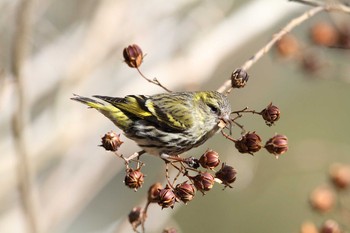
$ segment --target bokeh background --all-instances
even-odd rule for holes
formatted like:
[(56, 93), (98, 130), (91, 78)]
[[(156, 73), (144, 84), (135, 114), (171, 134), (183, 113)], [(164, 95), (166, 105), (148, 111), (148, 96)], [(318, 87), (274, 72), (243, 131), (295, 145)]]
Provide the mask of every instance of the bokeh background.
[[(247, 60), (290, 20), (310, 7), (282, 0), (226, 0), (218, 1), (182, 0), (176, 1), (98, 0), (0, 0), (0, 7), (0, 153), (0, 232), (31, 232), (23, 206), (23, 182), (30, 185), (26, 192), (34, 210), (32, 218), (36, 222), (37, 232), (73, 233), (78, 232), (133, 232), (127, 221), (127, 215), (134, 206), (143, 205), (148, 187), (156, 181), (164, 181), (164, 163), (159, 159), (144, 155), (146, 180), (143, 188), (135, 192), (123, 185), (124, 167), (121, 160), (97, 146), (103, 134), (111, 130), (117, 130), (111, 122), (98, 113), (70, 100), (73, 93), (88, 96), (95, 94), (122, 96), (129, 94), (150, 94), (162, 92), (161, 88), (146, 82), (123, 62), (122, 51), (128, 44), (137, 43), (147, 55), (141, 68), (148, 77), (155, 77), (171, 90), (215, 90), (229, 78), (232, 72)], [(218, 135), (202, 146), (187, 154), (199, 157), (208, 147), (218, 151), (222, 159), (237, 168), (238, 176), (233, 188), (222, 191), (219, 185), (203, 197), (200, 193), (186, 206), (178, 203), (173, 210), (151, 205), (146, 226), (147, 232), (160, 232), (164, 227), (173, 226), (180, 232), (267, 232), (271, 233), (298, 232), (303, 221), (312, 221), (319, 225), (327, 216), (314, 213), (308, 203), (308, 195), (315, 187), (327, 182), (329, 166), (335, 162), (350, 163), (350, 126), (349, 122), (350, 104), (350, 50), (322, 48), (313, 45), (309, 39), (309, 29), (314, 22), (325, 21), (337, 25), (350, 20), (350, 15), (321, 13), (292, 32), (301, 42), (305, 51), (315, 51), (324, 64), (321, 69), (313, 73), (304, 72), (297, 62), (280, 58), (273, 50), (249, 70), (250, 78), (247, 86), (230, 94), (231, 107), (236, 111), (248, 106), (259, 111), (272, 102), (281, 108), (282, 116), (274, 127), (267, 127), (258, 116), (246, 116), (240, 121), (248, 131), (256, 131), (266, 140), (276, 133), (287, 134), (291, 149), (277, 160), (264, 150), (254, 156), (238, 154), (231, 142)], [(121, 152), (126, 155), (138, 150), (136, 145), (124, 137)], [(24, 123), (18, 130), (14, 129), (16, 118)], [(233, 134), (238, 137), (241, 131), (236, 127)], [(18, 89), (17, 80), (22, 84)]]

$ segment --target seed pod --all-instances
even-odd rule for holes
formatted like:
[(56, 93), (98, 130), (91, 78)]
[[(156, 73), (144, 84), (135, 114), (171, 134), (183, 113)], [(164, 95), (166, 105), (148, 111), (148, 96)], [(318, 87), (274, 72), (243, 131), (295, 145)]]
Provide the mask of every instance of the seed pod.
[(188, 184), (185, 182), (180, 184), (179, 184), (176, 186), (174, 191), (176, 195), (180, 200), (186, 204), (194, 198), (195, 193), (195, 189), (192, 184)]
[(350, 166), (341, 164), (333, 164), (330, 169), (330, 170), (329, 174), (332, 182), (338, 189), (346, 189), (349, 187), (350, 183)]
[(208, 150), (200, 157), (199, 162), (203, 168), (211, 169), (211, 170), (218, 166), (220, 163), (220, 161), (218, 153), (212, 150)]
[(141, 187), (144, 182), (144, 175), (140, 170), (140, 169), (133, 170), (132, 168), (129, 168), (125, 177), (124, 181), (125, 185), (134, 190), (137, 191), (137, 189)]
[(163, 208), (161, 209), (170, 207), (173, 208), (176, 201), (177, 201), (176, 196), (173, 191), (170, 187), (166, 186), (165, 188), (160, 190), (159, 193), (159, 199), (158, 204)]
[(197, 190), (201, 192), (203, 193), (201, 194), (205, 194), (205, 191), (207, 191), (211, 190), (214, 184), (214, 178), (210, 173), (206, 172), (202, 172), (200, 173), (194, 177), (192, 177), (192, 179)]
[(252, 154), (260, 150), (262, 146), (261, 143), (261, 139), (259, 135), (254, 132), (248, 132), (235, 142), (235, 146), (241, 154), (242, 153), (247, 153)]
[(274, 154), (276, 157), (277, 158), (288, 150), (288, 140), (286, 136), (284, 135), (277, 134), (271, 138), (267, 141), (265, 145), (265, 149), (270, 153)]
[(167, 228), (163, 229), (162, 233), (177, 233), (177, 230), (175, 228), (169, 227), (171, 228)]
[(104, 148), (108, 151), (117, 151), (120, 146), (124, 142), (120, 140), (120, 134), (116, 134), (115, 132), (111, 131), (107, 133), (102, 137), (102, 143), (100, 146)]
[(287, 34), (277, 41), (276, 45), (277, 51), (280, 56), (284, 58), (290, 58), (295, 57), (298, 53), (300, 48), (298, 40), (293, 36), (289, 34)]
[(274, 122), (276, 122), (280, 117), (280, 111), (278, 107), (273, 105), (270, 103), (267, 107), (260, 112), (260, 113), (268, 126), (272, 126)]
[(135, 231), (138, 226), (141, 225), (141, 224), (143, 220), (143, 215), (142, 211), (143, 211), (141, 207), (134, 207), (128, 215), (128, 219), (130, 223), (131, 224), (134, 231)]
[(237, 173), (235, 169), (231, 166), (227, 165), (224, 163), (223, 162), (221, 169), (217, 172), (215, 174), (215, 178), (217, 178), (222, 181), (226, 188), (226, 186), (232, 187), (229, 185), (234, 182), (236, 179), (236, 175)]
[(323, 213), (324, 212), (330, 211), (333, 207), (335, 202), (335, 196), (333, 192), (330, 188), (326, 187), (318, 187), (311, 193), (310, 197), (310, 201), (311, 205), (315, 210)]
[(339, 225), (336, 221), (329, 219), (330, 220), (326, 220), (323, 224), (320, 230), (320, 233), (340, 233), (342, 232)]
[(127, 46), (129, 47), (124, 48), (123, 53), (124, 60), (127, 65), (132, 68), (137, 68), (142, 64), (143, 58), (143, 53), (141, 49), (138, 45), (134, 44), (132, 45)]
[(160, 183), (156, 183), (154, 184), (149, 188), (148, 193), (148, 201), (151, 203), (158, 203), (159, 199), (159, 193), (161, 189), (163, 189), (161, 184)]
[(234, 88), (243, 88), (246, 84), (249, 78), (249, 77), (248, 73), (244, 70), (240, 68), (234, 71), (231, 76), (231, 86)]
[(301, 225), (299, 233), (319, 233), (319, 232), (316, 226), (313, 222), (307, 221), (303, 223), (301, 224), (303, 225)]
[(330, 24), (325, 22), (320, 22), (314, 25), (313, 25), (310, 31), (310, 35), (313, 42), (316, 44), (324, 46), (335, 46), (338, 40), (338, 32), (336, 28)]

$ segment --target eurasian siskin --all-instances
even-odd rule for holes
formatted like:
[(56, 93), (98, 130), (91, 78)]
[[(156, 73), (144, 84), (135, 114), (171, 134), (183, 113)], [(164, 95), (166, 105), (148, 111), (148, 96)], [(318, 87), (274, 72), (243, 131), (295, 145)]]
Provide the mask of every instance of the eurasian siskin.
[(149, 96), (143, 95), (129, 95), (123, 98), (103, 96), (92, 96), (106, 102), (106, 104), (93, 99), (75, 95), (72, 99), (80, 102), (99, 111), (107, 117), (119, 128), (124, 131), (125, 135), (136, 142), (142, 148), (144, 152), (164, 158), (168, 156), (173, 156), (178, 155), (202, 144), (219, 130), (229, 123), (231, 110), (227, 97), (220, 93), (215, 91), (200, 91), (196, 92), (182, 92), (158, 94)]

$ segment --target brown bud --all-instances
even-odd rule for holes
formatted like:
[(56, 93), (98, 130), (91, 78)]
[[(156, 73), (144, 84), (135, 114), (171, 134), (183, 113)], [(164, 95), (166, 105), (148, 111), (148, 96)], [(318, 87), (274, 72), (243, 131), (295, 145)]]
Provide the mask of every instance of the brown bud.
[(195, 193), (195, 189), (192, 184), (187, 184), (186, 181), (183, 183), (179, 184), (175, 187), (174, 191), (176, 195), (180, 200), (186, 204), (194, 198)]
[(312, 53), (307, 53), (309, 54), (304, 54), (301, 60), (301, 67), (304, 72), (307, 73), (313, 74), (320, 70), (325, 64), (324, 63), (324, 62), (319, 55), (318, 57), (317, 55)]
[(270, 103), (267, 107), (260, 112), (260, 113), (265, 121), (265, 122), (268, 126), (272, 126), (274, 122), (278, 120), (280, 117), (280, 111), (278, 107), (273, 105)]
[(234, 71), (231, 76), (231, 86), (234, 88), (243, 88), (246, 84), (249, 78), (249, 77), (248, 73), (244, 70), (240, 68)]
[(210, 173), (206, 172), (202, 172), (200, 173), (194, 177), (192, 177), (192, 179), (197, 190), (201, 192), (203, 193), (201, 194), (205, 194), (205, 191), (207, 191), (211, 190), (214, 184), (214, 178)]
[(212, 150), (208, 150), (200, 157), (199, 162), (203, 168), (209, 169), (213, 169), (219, 165), (220, 163), (220, 161), (218, 153)]
[(318, 233), (318, 230), (316, 226), (313, 222), (304, 222), (301, 226), (300, 233)]
[(158, 203), (159, 199), (159, 191), (164, 188), (162, 186), (160, 183), (156, 183), (151, 186), (150, 187), (148, 191), (148, 201), (151, 203)]
[(262, 146), (261, 143), (261, 137), (254, 132), (248, 132), (235, 142), (235, 147), (237, 148), (240, 153), (247, 153), (252, 154), (260, 150)]
[(278, 156), (284, 153), (288, 150), (288, 140), (286, 136), (284, 135), (277, 134), (271, 138), (267, 141), (265, 145), (265, 149), (270, 153), (274, 154), (276, 158), (280, 157)]
[(226, 186), (224, 187), (228, 186), (232, 188), (230, 185), (232, 183), (236, 180), (236, 174), (237, 174), (236, 170), (232, 167), (223, 163), (221, 169), (217, 172), (215, 174), (215, 178), (217, 178), (222, 181), (222, 183)]
[(328, 23), (324, 22), (320, 22), (314, 25), (313, 25), (310, 32), (312, 41), (316, 44), (324, 46), (332, 46), (336, 45), (338, 38), (338, 33), (336, 28)]
[(342, 26), (340, 31), (339, 34), (340, 34), (338, 40), (339, 47), (345, 49), (350, 49), (350, 24), (346, 24)]
[(130, 213), (129, 213), (128, 217), (129, 221), (132, 226), (133, 230), (135, 231), (138, 226), (141, 225), (144, 220), (143, 217), (143, 211), (141, 207), (134, 207)]
[(116, 134), (115, 132), (111, 131), (107, 133), (102, 137), (102, 143), (100, 146), (104, 148), (109, 151), (117, 151), (120, 146), (124, 142), (120, 140), (120, 134)]
[(177, 233), (177, 230), (175, 228), (171, 227), (169, 228), (167, 228), (162, 231), (162, 233)]
[(142, 64), (143, 58), (143, 53), (141, 49), (138, 45), (134, 44), (132, 45), (127, 46), (129, 47), (124, 48), (123, 53), (124, 60), (127, 65), (132, 68), (137, 68)]
[(330, 188), (326, 187), (318, 187), (311, 193), (310, 198), (310, 202), (313, 208), (318, 211), (321, 212), (326, 212), (332, 209), (334, 205), (335, 201), (335, 196), (333, 192)]
[(286, 58), (288, 58), (296, 56), (299, 51), (299, 44), (296, 38), (293, 36), (289, 34), (287, 34), (277, 41), (276, 45), (277, 51), (281, 57)]
[(132, 170), (134, 169), (130, 168), (127, 171), (127, 173), (124, 180), (125, 185), (137, 191), (137, 189), (141, 187), (144, 182), (144, 174), (139, 170), (141, 169)]
[(337, 188), (341, 189), (345, 189), (349, 187), (350, 183), (350, 166), (341, 164), (333, 164), (330, 169), (330, 177), (332, 182)]
[(320, 233), (340, 233), (341, 231), (339, 224), (335, 221), (330, 219), (328, 220), (326, 220), (323, 224), (320, 230)]
[(170, 187), (166, 186), (165, 188), (160, 190), (159, 193), (159, 199), (158, 204), (163, 208), (161, 209), (170, 207), (173, 208), (176, 201), (177, 201), (176, 196), (172, 189)]

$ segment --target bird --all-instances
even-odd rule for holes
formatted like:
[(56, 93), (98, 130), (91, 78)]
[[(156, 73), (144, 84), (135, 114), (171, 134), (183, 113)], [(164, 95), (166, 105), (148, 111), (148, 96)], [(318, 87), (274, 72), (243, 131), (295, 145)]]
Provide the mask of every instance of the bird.
[(73, 94), (75, 96), (70, 99), (77, 101), (97, 110), (112, 121), (117, 127), (123, 131), (126, 137), (136, 142), (142, 149), (139, 154), (146, 153), (152, 155), (159, 156), (165, 160), (171, 157), (175, 157), (181, 154), (201, 145), (214, 135), (215, 133), (231, 124), (230, 119), (231, 107), (227, 96), (216, 91), (185, 91), (183, 92), (174, 92), (149, 95), (128, 95), (123, 98), (97, 95), (92, 96), (94, 99)]

